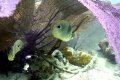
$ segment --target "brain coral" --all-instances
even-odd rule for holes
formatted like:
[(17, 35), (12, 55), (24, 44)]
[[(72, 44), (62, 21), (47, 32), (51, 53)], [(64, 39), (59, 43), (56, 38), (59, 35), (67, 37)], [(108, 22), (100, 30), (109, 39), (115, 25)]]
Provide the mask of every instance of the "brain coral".
[(90, 54), (86, 53), (88, 52), (78, 51), (74, 51), (74, 49), (70, 47), (66, 47), (63, 49), (63, 53), (64, 53), (66, 58), (68, 59), (70, 63), (78, 66), (85, 65), (89, 63), (90, 63), (91, 59), (90, 58)]

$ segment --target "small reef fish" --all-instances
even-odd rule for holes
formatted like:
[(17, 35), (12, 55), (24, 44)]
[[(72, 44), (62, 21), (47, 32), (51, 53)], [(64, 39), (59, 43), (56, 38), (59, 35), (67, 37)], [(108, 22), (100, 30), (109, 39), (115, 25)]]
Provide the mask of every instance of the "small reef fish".
[(37, 9), (41, 3), (42, 2), (36, 2), (35, 5), (36, 10)]
[(66, 22), (68, 21), (61, 20), (59, 21), (58, 21), (52, 24), (51, 27), (51, 31), (54, 37), (55, 37), (63, 41), (70, 41), (68, 40), (72, 39), (73, 35), (72, 31), (73, 33), (72, 25), (71, 27), (70, 23)]
[(13, 61), (16, 54), (17, 53), (21, 50), (22, 47), (23, 49), (23, 44), (24, 44), (22, 40), (17, 40), (14, 44), (10, 51), (9, 50), (8, 59), (9, 61)]

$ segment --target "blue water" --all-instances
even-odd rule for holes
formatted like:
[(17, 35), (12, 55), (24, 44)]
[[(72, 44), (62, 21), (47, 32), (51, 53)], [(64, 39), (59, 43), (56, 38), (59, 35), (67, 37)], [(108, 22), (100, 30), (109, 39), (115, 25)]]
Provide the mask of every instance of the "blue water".
[(112, 4), (120, 3), (120, 0), (110, 0)]

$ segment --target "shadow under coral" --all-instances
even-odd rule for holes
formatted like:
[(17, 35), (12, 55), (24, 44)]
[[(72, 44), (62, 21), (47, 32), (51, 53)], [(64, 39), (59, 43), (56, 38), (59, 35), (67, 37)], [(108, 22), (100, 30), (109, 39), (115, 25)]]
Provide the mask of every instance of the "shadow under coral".
[(1, 56), (0, 61), (0, 72), (5, 74), (8, 75), (8, 71), (18, 72), (22, 72), (20, 69), (20, 64), (19, 66), (20, 62), (19, 59), (15, 58), (15, 60), (13, 61), (9, 61), (8, 59), (7, 50), (2, 50), (4, 51), (0, 51), (0, 58)]

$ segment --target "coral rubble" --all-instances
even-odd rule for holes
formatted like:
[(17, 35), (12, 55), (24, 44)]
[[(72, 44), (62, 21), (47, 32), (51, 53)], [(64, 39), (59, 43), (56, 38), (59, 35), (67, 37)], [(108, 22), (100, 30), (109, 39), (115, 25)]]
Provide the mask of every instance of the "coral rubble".
[(109, 44), (107, 40), (108, 39), (105, 39), (99, 43), (99, 46), (104, 54), (107, 58), (113, 61), (115, 61), (115, 56), (111, 46)]
[(69, 61), (71, 63), (78, 66), (85, 65), (89, 63), (90, 63), (91, 59), (90, 58), (90, 54), (86, 52), (80, 51), (74, 51), (74, 49), (70, 47), (65, 47), (63, 50), (63, 54), (64, 52), (65, 56)]

